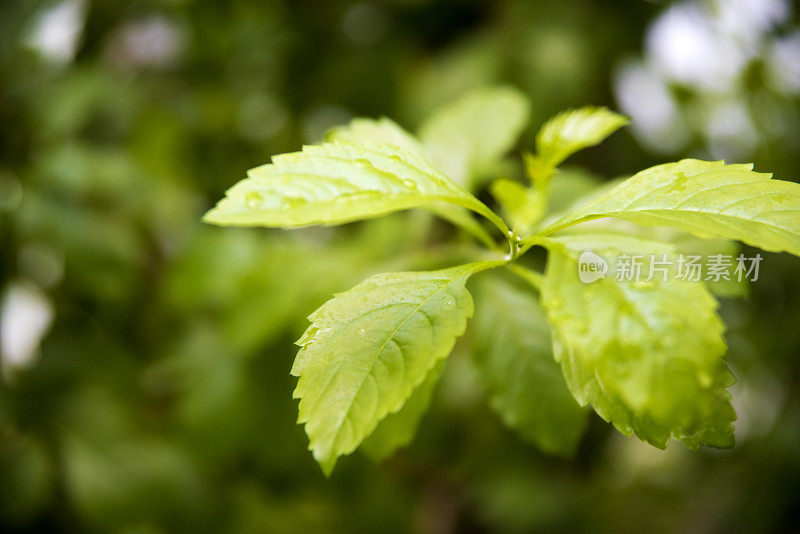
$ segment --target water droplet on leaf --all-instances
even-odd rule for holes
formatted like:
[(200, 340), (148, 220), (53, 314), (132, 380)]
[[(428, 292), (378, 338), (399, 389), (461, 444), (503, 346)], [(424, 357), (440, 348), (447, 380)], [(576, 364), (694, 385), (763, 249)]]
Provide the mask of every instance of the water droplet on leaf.
[(684, 192), (687, 188), (686, 183), (689, 179), (685, 173), (681, 172), (677, 174), (675, 181), (672, 183), (668, 192)]
[(307, 200), (302, 198), (296, 197), (289, 197), (284, 199), (283, 199), (281, 203), (281, 207), (285, 209), (293, 208), (297, 208), (307, 204)]
[(256, 210), (260, 208), (263, 201), (263, 198), (261, 194), (257, 192), (252, 191), (245, 194), (245, 204), (247, 208), (252, 210)]

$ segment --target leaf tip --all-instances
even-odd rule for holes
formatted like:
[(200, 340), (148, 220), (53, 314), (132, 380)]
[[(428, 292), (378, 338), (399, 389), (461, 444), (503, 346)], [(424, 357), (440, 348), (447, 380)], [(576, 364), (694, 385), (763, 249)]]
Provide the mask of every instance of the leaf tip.
[(330, 454), (326, 455), (320, 454), (311, 446), (309, 447), (312, 452), (316, 461), (320, 467), (324, 476), (327, 478), (330, 478), (336, 465), (338, 457), (336, 455)]
[(216, 205), (215, 207), (209, 210), (202, 216), (201, 221), (206, 224), (219, 225), (219, 221), (217, 213), (218, 209), (217, 211)]

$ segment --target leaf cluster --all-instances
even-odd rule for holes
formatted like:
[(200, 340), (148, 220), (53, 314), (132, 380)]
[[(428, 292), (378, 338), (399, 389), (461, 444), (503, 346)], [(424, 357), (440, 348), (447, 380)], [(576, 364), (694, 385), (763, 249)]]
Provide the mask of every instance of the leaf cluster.
[[(563, 112), (544, 124), (535, 138), (536, 153), (523, 152), (526, 182), (502, 176), (488, 186), (500, 209), (499, 215), (473, 193), (506, 168), (504, 158), (528, 122), (528, 102), (518, 91), (503, 87), (473, 92), (431, 116), (414, 136), (389, 119), (357, 119), (330, 132), (324, 143), (272, 158), (272, 162), (252, 170), (204, 218), (216, 225), (292, 228), (314, 225), (336, 225), (413, 208), (424, 209), (453, 223), (488, 248), (468, 263), (439, 270), (379, 274), (332, 298), (312, 314), (291, 373), (298, 377), (299, 422), (304, 424), (314, 457), (328, 475), (339, 458), (361, 446), (378, 460), (411, 441), (449, 355), (474, 312), (473, 298), (465, 285), (474, 274), (496, 271), (479, 283), (472, 353), (491, 405), (507, 425), (548, 453), (571, 455), (583, 434), (588, 406), (625, 435), (633, 434), (661, 449), (673, 438), (689, 446), (732, 447), (735, 415), (727, 388), (735, 382), (726, 362), (726, 347), (715, 294), (741, 295), (742, 285), (683, 280), (671, 275), (645, 282), (604, 277), (586, 284), (577, 276), (581, 254), (590, 250), (615, 267), (619, 258), (635, 255), (673, 259), (686, 250), (735, 250), (734, 240), (767, 250), (800, 255), (800, 185), (753, 171), (753, 167), (689, 159), (650, 168), (620, 182), (593, 189), (578, 180), (572, 196), (558, 187), (572, 178), (558, 168), (572, 153), (597, 144), (627, 123), (627, 119), (604, 108), (589, 107)], [(524, 254), (537, 245), (548, 251), (544, 272), (528, 268)]]

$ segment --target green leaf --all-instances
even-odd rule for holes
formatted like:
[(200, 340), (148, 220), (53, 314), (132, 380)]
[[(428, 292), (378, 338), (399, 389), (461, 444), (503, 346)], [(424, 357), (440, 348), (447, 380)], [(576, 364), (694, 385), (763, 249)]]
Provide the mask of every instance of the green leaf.
[[(328, 132), (325, 141), (332, 142), (367, 143), (380, 143), (403, 148), (423, 159), (430, 162), (433, 158), (427, 150), (416, 138), (390, 119), (383, 117), (377, 120), (361, 118), (353, 119), (348, 125), (337, 127)], [(476, 238), (485, 245), (491, 248), (495, 245), (491, 235), (463, 208), (452, 204), (438, 203), (421, 207), (463, 229)]]
[[(704, 266), (708, 266), (710, 257), (721, 255), (735, 258), (740, 251), (741, 247), (736, 241), (725, 239), (702, 239), (687, 233), (673, 230), (672, 234), (666, 239), (675, 244), (678, 253), (688, 256), (699, 256), (703, 259), (699, 262)], [(703, 280), (713, 294), (722, 297), (736, 298), (748, 296), (750, 291), (749, 280), (745, 278), (739, 279), (735, 271), (737, 261), (733, 261), (727, 270), (727, 277), (718, 280), (708, 279)], [(655, 227), (663, 231), (672, 229)]]
[(423, 416), (428, 410), (435, 387), (440, 377), (446, 360), (439, 361), (422, 384), (416, 389), (398, 412), (390, 414), (380, 422), (373, 433), (365, 439), (361, 446), (362, 450), (375, 461), (381, 461), (389, 457), (399, 448), (407, 446), (413, 439), (420, 421)]
[(527, 123), (530, 110), (526, 97), (517, 90), (509, 87), (497, 87), (477, 90), (442, 108), (432, 115), (420, 128), (420, 138), (434, 158), (436, 164), (451, 178), (468, 188), (475, 186), (478, 179), (490, 171), (514, 144)]
[(682, 254), (685, 262), (699, 257), (698, 265), (702, 266), (702, 272), (706, 274), (712, 257), (720, 255), (730, 257), (732, 261), (725, 271), (726, 277), (715, 278), (701, 277), (701, 279), (715, 295), (726, 297), (742, 297), (747, 295), (749, 291), (748, 280), (736, 273), (736, 263), (735, 258), (740, 248), (737, 242), (725, 239), (703, 239), (673, 228), (660, 226), (646, 227), (622, 219), (607, 218), (593, 220), (586, 223), (564, 229), (557, 235), (593, 234), (619, 234), (672, 244), (676, 255), (670, 259), (677, 264)]
[(521, 235), (527, 235), (544, 213), (546, 201), (545, 197), (537, 190), (526, 187), (510, 179), (501, 178), (493, 182), (491, 186), (491, 193), (501, 206), (513, 229)]
[(472, 298), (465, 288), (466, 280), (476, 272), (497, 266), (504, 262), (478, 262), (438, 271), (394, 273), (373, 276), (350, 290), (335, 296), (310, 316), (312, 324), (298, 342), (301, 347), (291, 373), (299, 378), (294, 397), (300, 399), (298, 423), (304, 423), (314, 456), (326, 474), (331, 472), (338, 457), (352, 452), (375, 428), (384, 417), (401, 409), (414, 390), (420, 386), (438, 362), (449, 354), (457, 337), (463, 334), (467, 318), (473, 314)]
[(487, 278), (479, 287), (480, 306), (474, 320), (474, 336), (478, 344), (473, 351), (474, 360), (487, 390), (492, 408), (498, 413), (506, 425), (548, 453), (569, 456), (573, 454), (583, 434), (588, 413), (577, 404), (567, 388), (560, 368), (553, 358), (551, 346), (550, 326), (540, 305), (530, 291), (522, 291), (508, 283), (496, 278)]
[(290, 228), (316, 224), (335, 225), (438, 202), (448, 202), (480, 213), (496, 223), (505, 226), (484, 204), (432, 167), (423, 159), (400, 147), (376, 144), (325, 144), (318, 146), (307, 146), (300, 152), (275, 156), (272, 163), (250, 170), (247, 177), (229, 189), (225, 198), (203, 217), (206, 222), (220, 225), (257, 226)]
[(568, 157), (578, 151), (598, 144), (618, 129), (628, 123), (628, 118), (604, 108), (587, 106), (581, 108), (560, 113), (548, 121), (538, 132), (536, 140), (537, 157), (552, 168), (556, 167)]
[(557, 171), (557, 178), (550, 183), (549, 188), (549, 194), (546, 217), (559, 214), (606, 184), (600, 178), (584, 170), (576, 168), (562, 168)]
[(354, 119), (347, 125), (333, 128), (327, 133), (325, 141), (334, 143), (341, 142), (356, 144), (373, 143), (389, 145), (402, 148), (430, 162), (433, 158), (418, 139), (389, 118), (382, 117), (378, 119), (358, 118)]
[(722, 336), (724, 327), (716, 313), (717, 304), (703, 283), (682, 281), (670, 275), (665, 282), (658, 277), (650, 281), (620, 281), (610, 273), (591, 283), (582, 283), (578, 275), (579, 256), (588, 249), (606, 260), (612, 274), (620, 267), (622, 254), (646, 255), (643, 269), (647, 268), (647, 255), (675, 252), (671, 245), (626, 236), (593, 234), (553, 238), (544, 243), (549, 253), (542, 293), (542, 302), (553, 326), (555, 358), (561, 363), (570, 390), (581, 405), (591, 404), (598, 414), (627, 436), (634, 432), (642, 439), (660, 448), (665, 448), (670, 437), (679, 439), (692, 449), (702, 445), (729, 447), (733, 445), (733, 421), (735, 417), (726, 388), (735, 382), (724, 360), (726, 349)]
[(714, 237), (737, 240), (770, 251), (786, 251), (800, 256), (800, 184), (771, 179), (771, 175), (752, 171), (752, 165), (726, 165), (722, 162), (708, 162), (696, 160), (683, 160), (676, 163), (661, 165), (641, 172), (551, 225), (541, 233), (548, 234), (581, 222), (604, 217), (618, 217), (638, 224), (670, 226), (704, 238)]

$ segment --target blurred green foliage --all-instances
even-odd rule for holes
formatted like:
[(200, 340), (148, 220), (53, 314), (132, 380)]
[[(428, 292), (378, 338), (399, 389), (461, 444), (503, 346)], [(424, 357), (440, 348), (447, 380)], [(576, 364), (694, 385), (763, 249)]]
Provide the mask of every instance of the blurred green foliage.
[[(639, 57), (647, 26), (666, 6), (643, 2), (567, 0), (561, 2), (400, 0), (381, 2), (135, 1), (5, 2), (0, 13), (0, 290), (23, 286), (43, 298), (54, 319), (28, 363), (4, 358), (0, 386), (0, 531), (197, 532), (487, 532), (574, 531), (737, 532), (794, 531), (800, 528), (800, 282), (797, 258), (768, 254), (748, 301), (723, 301), (732, 368), (740, 381), (732, 390), (739, 416), (736, 448), (729, 451), (656, 450), (618, 435), (595, 416), (573, 460), (547, 457), (505, 429), (485, 404), (467, 355), (473, 348), (469, 336), (456, 348), (413, 445), (379, 466), (358, 455), (344, 460), (334, 478), (325, 481), (312, 459), (291, 398), (291, 343), (306, 326), (305, 316), (328, 297), (377, 272), (451, 264), (454, 251), (438, 246), (451, 227), (414, 212), (349, 227), (335, 234), (323, 229), (288, 232), (228, 230), (201, 225), (201, 214), (251, 167), (321, 137), (328, 128), (353, 116), (387, 115), (414, 129), (431, 110), (473, 88), (498, 83), (512, 84), (530, 96), (534, 126), (563, 108), (589, 103), (616, 107), (609, 75), (626, 58)], [(707, 155), (702, 137), (654, 157), (627, 133), (576, 158), (577, 163), (610, 178), (686, 155)], [(755, 167), (791, 179), (800, 178), (800, 133), (790, 120), (800, 108), (800, 95), (781, 92), (785, 136), (759, 138)], [(752, 62), (740, 91), (753, 102), (765, 102), (771, 91), (758, 61)], [(78, 29), (74, 52), (64, 38), (64, 19)], [(692, 101), (692, 86), (670, 88), (681, 102)], [(583, 171), (574, 171), (578, 187), (594, 179)], [(798, 27), (795, 13), (776, 32)], [(404, 251), (411, 260), (400, 266), (395, 259)], [(709, 101), (707, 93), (690, 110)], [(522, 145), (533, 146), (529, 131)]]

